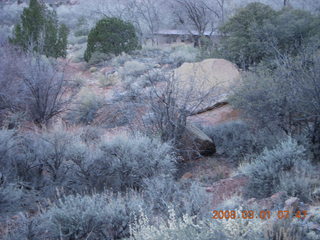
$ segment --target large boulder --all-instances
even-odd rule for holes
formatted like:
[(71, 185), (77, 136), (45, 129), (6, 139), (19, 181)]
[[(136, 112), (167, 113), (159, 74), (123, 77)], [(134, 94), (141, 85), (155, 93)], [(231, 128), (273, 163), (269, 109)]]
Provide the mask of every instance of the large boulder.
[[(177, 81), (176, 86), (179, 90), (179, 98), (183, 101), (187, 100), (191, 108), (196, 106), (197, 110), (196, 112), (201, 112), (210, 109), (217, 103), (226, 101), (233, 88), (240, 80), (240, 73), (237, 67), (229, 61), (222, 59), (208, 59), (197, 63), (185, 63), (180, 67), (175, 70), (174, 75)], [(198, 99), (204, 97), (202, 103), (198, 106), (199, 100)]]
[(181, 146), (182, 154), (185, 159), (193, 159), (199, 156), (199, 154), (204, 156), (208, 156), (213, 154), (216, 152), (216, 148), (214, 143), (205, 133), (195, 126), (189, 123), (186, 127), (181, 139)]

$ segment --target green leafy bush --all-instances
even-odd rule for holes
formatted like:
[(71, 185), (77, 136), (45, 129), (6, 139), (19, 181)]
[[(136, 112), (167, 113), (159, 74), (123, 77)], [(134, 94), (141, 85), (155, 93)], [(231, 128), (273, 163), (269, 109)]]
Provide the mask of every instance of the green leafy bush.
[(226, 35), (226, 39), (222, 43), (222, 47), (225, 52), (226, 57), (240, 66), (248, 66), (261, 61), (266, 55), (266, 51), (265, 47), (257, 36), (256, 32), (257, 28), (260, 28), (266, 20), (274, 18), (277, 12), (267, 5), (260, 3), (249, 3), (245, 8), (239, 9), (237, 13), (232, 17), (227, 22), (220, 30)]
[(95, 27), (91, 30), (88, 37), (88, 41), (87, 48), (84, 55), (84, 59), (88, 62), (91, 58), (94, 52), (99, 52), (107, 54), (113, 54), (118, 55), (124, 52), (129, 52), (138, 48), (139, 46), (137, 37), (135, 31), (134, 27), (131, 23), (122, 21), (121, 19), (115, 18), (104, 18), (97, 23)]
[(319, 25), (319, 19), (309, 12), (288, 8), (283, 9), (279, 11), (275, 11), (270, 6), (256, 2), (248, 4), (245, 8), (239, 9), (237, 13), (227, 21), (225, 25), (219, 29), (225, 34), (225, 38), (221, 43), (221, 50), (222, 56), (234, 62), (241, 67), (246, 68), (258, 64), (262, 61), (273, 59), (278, 54), (287, 54), (296, 56), (302, 46), (314, 41), (314, 39), (318, 39)]

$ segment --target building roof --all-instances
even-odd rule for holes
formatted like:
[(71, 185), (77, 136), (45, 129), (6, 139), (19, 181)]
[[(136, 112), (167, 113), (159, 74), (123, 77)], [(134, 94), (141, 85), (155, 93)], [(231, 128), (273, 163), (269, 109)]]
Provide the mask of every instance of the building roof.
[[(197, 36), (199, 35), (198, 31), (193, 30), (189, 31), (190, 30), (183, 30), (173, 29), (171, 30), (167, 29), (163, 29), (156, 32), (154, 33), (157, 35), (192, 35)], [(206, 36), (218, 35), (217, 32), (205, 31), (204, 34)]]

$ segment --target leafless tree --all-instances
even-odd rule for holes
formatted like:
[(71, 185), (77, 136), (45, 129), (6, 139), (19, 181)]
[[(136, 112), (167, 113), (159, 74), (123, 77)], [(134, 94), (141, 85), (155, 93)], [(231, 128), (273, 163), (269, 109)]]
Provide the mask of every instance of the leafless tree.
[(144, 25), (146, 26), (148, 32), (151, 36), (151, 39), (153, 44), (155, 43), (154, 34), (159, 30), (161, 22), (161, 15), (160, 17), (161, 11), (160, 13), (161, 5), (160, 7), (161, 2), (160, 1), (150, 0), (129, 0), (128, 5), (128, 11), (133, 12), (136, 17), (136, 21), (140, 21), (139, 26)]
[(31, 117), (36, 124), (47, 124), (50, 119), (65, 110), (65, 108), (71, 99), (66, 92), (68, 90), (67, 86), (67, 82), (64, 75), (64, 69), (57, 63), (52, 62), (45, 57), (34, 55), (28, 68), (23, 72), (22, 79), (26, 87), (26, 106)]
[(0, 72), (1, 77), (0, 85), (1, 83), (0, 96), (1, 108), (11, 112), (25, 112), (32, 121), (40, 126), (48, 124), (49, 120), (63, 111), (74, 95), (74, 91), (69, 86), (64, 74), (65, 64), (61, 64), (57, 61), (43, 56), (32, 53), (29, 54), (21, 53), (9, 46), (5, 46), (0, 50), (1, 54), (6, 61), (4, 65), (1, 65)]
[(195, 1), (191, 0), (174, 0), (174, 4), (178, 7), (176, 7), (173, 14), (175, 15), (179, 23), (190, 28), (188, 29), (189, 31), (196, 30), (199, 36), (196, 40), (196, 42), (199, 46), (200, 42), (200, 38), (204, 35), (206, 31), (210, 31), (212, 34), (216, 25), (216, 20), (219, 16), (219, 15), (215, 7), (210, 4), (211, 2), (204, 0)]
[(144, 119), (144, 126), (154, 134), (159, 135), (164, 142), (172, 142), (182, 153), (186, 157), (190, 157), (201, 152), (196, 143), (191, 143), (192, 146), (187, 146), (186, 141), (195, 136), (189, 136), (188, 126), (189, 124), (187, 118), (190, 116), (195, 114), (210, 105), (214, 104), (219, 91), (216, 91), (216, 86), (208, 87), (207, 84), (207, 79), (199, 79), (195, 77), (196, 75), (190, 77), (187, 81), (178, 77), (174, 72), (165, 76), (161, 76), (164, 81), (152, 85), (149, 90), (147, 96), (144, 96), (143, 103), (149, 109)]

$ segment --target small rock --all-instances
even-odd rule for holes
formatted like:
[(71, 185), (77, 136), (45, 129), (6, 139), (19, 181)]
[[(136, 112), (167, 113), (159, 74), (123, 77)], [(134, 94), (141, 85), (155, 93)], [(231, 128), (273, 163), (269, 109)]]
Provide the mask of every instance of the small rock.
[(89, 71), (92, 73), (97, 71), (97, 67), (91, 67)]
[(190, 172), (185, 173), (181, 178), (184, 179), (188, 179), (193, 178), (193, 174)]
[(255, 201), (258, 199), (254, 198), (250, 198), (247, 202), (248, 205), (252, 205), (257, 202)]
[(299, 204), (299, 198), (295, 197), (293, 197), (289, 198), (289, 199), (285, 201), (285, 207), (283, 207), (287, 210), (294, 211), (294, 212), (298, 210)]
[(186, 159), (190, 159), (198, 157), (196, 153), (194, 152), (197, 152), (203, 156), (208, 156), (213, 154), (216, 152), (216, 148), (214, 142), (201, 130), (195, 126), (189, 123), (186, 127), (185, 131), (182, 137), (181, 142), (185, 149), (183, 149), (186, 156), (182, 156)]

